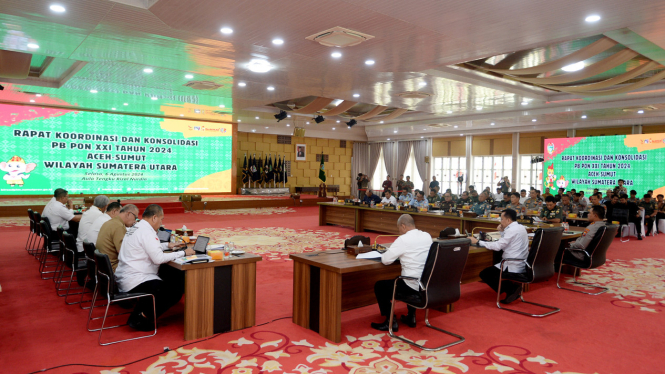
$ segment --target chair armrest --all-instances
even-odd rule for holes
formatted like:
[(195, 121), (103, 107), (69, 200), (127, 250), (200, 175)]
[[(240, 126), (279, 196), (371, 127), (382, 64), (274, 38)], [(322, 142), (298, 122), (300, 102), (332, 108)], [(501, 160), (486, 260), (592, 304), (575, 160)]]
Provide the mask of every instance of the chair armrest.
[(564, 249), (570, 252), (575, 251), (579, 251), (584, 252), (588, 257), (592, 257), (591, 256), (585, 249), (573, 248), (567, 247)]
[(395, 283), (400, 279), (405, 279), (414, 280), (418, 281), (418, 283), (421, 289), (425, 290), (425, 288), (420, 281), (420, 279), (415, 277), (403, 276), (399, 276), (395, 279)]

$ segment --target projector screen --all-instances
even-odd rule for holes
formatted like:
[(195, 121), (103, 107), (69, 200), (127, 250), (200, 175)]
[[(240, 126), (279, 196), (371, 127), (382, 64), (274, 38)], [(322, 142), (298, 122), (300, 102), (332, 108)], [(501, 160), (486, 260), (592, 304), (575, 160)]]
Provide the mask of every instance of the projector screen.
[(665, 133), (649, 134), (545, 139), (543, 174), (544, 192), (549, 188), (551, 193), (555, 194), (560, 186), (569, 189), (584, 190), (587, 194), (597, 188), (604, 194), (607, 189), (612, 189), (617, 186), (619, 179), (624, 179), (627, 190), (636, 190), (640, 197), (649, 190), (654, 190), (654, 194), (665, 193), (665, 173), (663, 169), (665, 162)]
[(72, 194), (106, 193), (111, 194), (146, 193), (211, 193), (232, 192), (233, 128), (230, 124), (87, 112), (79, 112), (57, 109), (7, 105), (0, 105), (0, 169), (4, 177), (0, 184), (0, 195), (51, 195), (56, 188), (65, 188)]

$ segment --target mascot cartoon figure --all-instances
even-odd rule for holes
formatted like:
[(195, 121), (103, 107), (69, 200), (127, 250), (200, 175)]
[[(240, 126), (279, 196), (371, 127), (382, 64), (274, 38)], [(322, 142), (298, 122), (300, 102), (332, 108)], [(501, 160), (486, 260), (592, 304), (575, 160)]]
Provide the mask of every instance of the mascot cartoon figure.
[(554, 189), (554, 184), (556, 180), (556, 176), (554, 175), (554, 171), (553, 164), (552, 164), (548, 166), (547, 171), (547, 178), (546, 176), (544, 187), (545, 185), (546, 191), (544, 192), (549, 192), (550, 189)]
[(560, 188), (564, 188), (564, 189), (568, 186), (569, 182), (570, 181), (565, 180), (564, 176), (562, 174), (559, 179), (556, 184), (558, 185), (556, 186)]
[(3, 178), (6, 182), (8, 184), (13, 187), (13, 186), (17, 185), (22, 187), (24, 183), (23, 180), (29, 178), (30, 174), (28, 174), (38, 166), (34, 163), (27, 163), (21, 157), (17, 156), (13, 156), (8, 162), (0, 162), (0, 170), (5, 171), (6, 173)]

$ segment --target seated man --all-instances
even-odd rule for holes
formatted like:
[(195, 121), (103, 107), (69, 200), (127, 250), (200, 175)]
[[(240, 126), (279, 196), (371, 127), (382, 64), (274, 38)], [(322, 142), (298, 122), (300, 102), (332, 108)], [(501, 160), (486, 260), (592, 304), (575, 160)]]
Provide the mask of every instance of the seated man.
[(413, 195), (411, 193), (405, 194), (407, 193), (404, 193), (400, 195), (398, 199), (402, 204), (408, 204), (413, 199)]
[(636, 195), (637, 195), (637, 191), (635, 190), (631, 190), (630, 193), (630, 198), (627, 200), (633, 203), (637, 204), (641, 201), (640, 200)]
[[(638, 240), (642, 240), (642, 219), (640, 214), (640, 210), (637, 204), (630, 202), (628, 196), (624, 194), (620, 197), (618, 205), (619, 209), (628, 209), (628, 215), (627, 222), (625, 222), (621, 219), (618, 221), (623, 224), (630, 223), (634, 224)], [(618, 234), (622, 235), (620, 232)]]
[(658, 196), (657, 194), (656, 212), (655, 219), (655, 232), (659, 232), (658, 224), (660, 219), (665, 219), (665, 205), (664, 196), (663, 194), (659, 194)]
[(478, 202), (477, 202), (471, 207), (471, 211), (479, 216), (482, 216), (491, 209), (490, 205), (487, 201), (487, 196), (485, 192), (484, 191), (479, 195), (478, 196)]
[(605, 217), (605, 210), (599, 206), (594, 206), (588, 215), (589, 225), (584, 231), (581, 237), (577, 238), (576, 241), (570, 243), (569, 248), (579, 249), (575, 251), (571, 251), (571, 254), (579, 260), (583, 260), (585, 256), (584, 252), (583, 252), (594, 237), (600, 227), (605, 226), (605, 222), (603, 220)]
[(501, 202), (499, 201), (503, 200), (503, 195), (501, 187), (497, 187), (496, 189), (496, 193), (494, 195), (494, 200), (497, 202)]
[[(477, 244), (490, 250), (497, 251), (503, 251), (502, 259), (527, 259), (529, 252), (529, 246), (528, 235), (525, 227), (517, 223), (517, 213), (511, 209), (505, 209), (501, 215), (501, 224), (497, 227), (501, 234), (501, 238), (495, 242), (480, 241), (474, 237), (470, 238), (472, 244)], [(500, 262), (493, 266), (486, 268), (480, 272), (480, 278), (492, 288), (496, 292), (498, 291), (500, 271)], [(506, 291), (506, 298), (500, 302), (504, 303), (510, 303), (516, 300), (520, 295), (522, 287), (510, 281), (504, 280), (501, 285), (502, 293)], [(510, 261), (505, 263), (503, 268), (504, 272), (521, 273), (525, 272), (525, 262)]]
[(397, 202), (394, 196), (392, 196), (392, 191), (389, 189), (385, 191), (385, 195), (381, 201), (382, 204), (388, 204), (397, 205)]
[(525, 201), (528, 199), (526, 190), (524, 189), (523, 188), (520, 192), (520, 198), (519, 200), (520, 204), (524, 205)]
[[(96, 219), (92, 224), (87, 234), (86, 239), (89, 242), (95, 244), (98, 238), (100, 230), (104, 223), (114, 218), (119, 214), (122, 207), (119, 202), (113, 202), (108, 205), (104, 214)], [(117, 266), (117, 260), (116, 263)]]
[(587, 207), (590, 203), (589, 199), (586, 197), (585, 196), (585, 192), (582, 190), (577, 193), (580, 195), (580, 202), (585, 208), (586, 210), (586, 205)]
[(510, 205), (511, 197), (511, 193), (507, 193), (503, 194), (503, 199), (497, 204), (497, 208), (502, 209), (506, 208)]
[(442, 210), (447, 211), (449, 211), (457, 206), (455, 202), (452, 198), (452, 196), (450, 192), (446, 192), (443, 196), (443, 200), (440, 202), (440, 206)]
[(162, 223), (164, 216), (163, 210), (159, 205), (150, 204), (143, 213), (142, 220), (128, 230), (122, 243), (119, 255), (119, 264), (115, 274), (120, 292), (139, 293), (147, 293), (155, 296), (154, 314), (152, 299), (148, 298), (138, 299), (136, 306), (128, 320), (128, 326), (141, 331), (150, 331), (154, 329), (154, 320), (181, 300), (184, 288), (184, 280), (177, 277), (169, 277), (159, 278), (158, 273), (161, 265), (181, 257), (194, 254), (193, 249), (189, 248), (171, 253), (165, 253), (164, 250), (175, 247), (175, 243), (161, 243), (156, 234)]
[(478, 202), (478, 197), (479, 195), (477, 191), (475, 190), (471, 191), (470, 192), (470, 200), (472, 204), (474, 204)]
[(122, 208), (117, 216), (103, 224), (100, 229), (95, 245), (97, 250), (101, 253), (106, 254), (109, 258), (114, 272), (118, 265), (118, 255), (128, 227), (134, 226), (139, 212), (137, 207), (131, 203)]
[(538, 199), (536, 190), (532, 189), (530, 192), (530, 196), (529, 198), (525, 200), (524, 204), (523, 204), (527, 210), (533, 211), (538, 210), (538, 208), (542, 206), (542, 202)]
[(549, 195), (546, 199), (546, 206), (541, 212), (540, 216), (543, 222), (550, 223), (561, 223), (563, 219), (562, 209), (556, 205), (555, 197)]
[[(416, 229), (413, 218), (407, 214), (402, 214), (398, 220), (397, 224), (400, 235), (385, 253), (381, 257), (383, 264), (389, 265), (399, 259), (402, 268), (401, 275), (415, 278), (419, 280), (398, 280), (396, 285), (393, 279), (377, 281), (374, 288), (381, 315), (385, 317), (385, 321), (381, 323), (371, 323), (371, 327), (380, 331), (388, 331), (391, 303), (394, 287), (396, 294), (401, 296), (416, 295), (420, 292), (419, 282), (432, 244), (431, 234)], [(408, 307), (408, 316), (401, 315), (400, 320), (412, 328), (416, 326), (415, 308)], [(398, 323), (394, 318), (392, 329), (398, 332)]]
[(505, 207), (512, 209), (516, 211), (518, 215), (522, 214), (526, 212), (526, 208), (519, 202), (520, 196), (520, 194), (516, 192), (514, 192), (507, 195), (510, 195), (510, 203)]
[(562, 213), (562, 217), (567, 217), (568, 213), (573, 213), (577, 214), (579, 212), (578, 207), (571, 203), (570, 198), (570, 196), (566, 195), (561, 196), (561, 201), (557, 204), (561, 209)]
[(427, 198), (428, 203), (433, 204), (435, 204), (439, 202), (440, 200), (436, 193), (436, 189), (432, 188), (431, 187), (429, 194), (429, 195)]
[(470, 205), (471, 203), (470, 196), (469, 198), (469, 194), (467, 191), (463, 191), (465, 192), (462, 192), (461, 196), (458, 200), (457, 203), (459, 204), (466, 205)]
[(589, 198), (590, 204), (587, 205), (586, 210), (590, 212), (593, 206), (600, 206), (604, 208), (606, 211), (606, 206), (600, 203), (600, 200), (597, 195), (591, 195)]
[(615, 206), (619, 205), (619, 198), (618, 196), (613, 194), (610, 202), (606, 204), (606, 216), (610, 221), (612, 220), (613, 212), (612, 212)]
[(86, 240), (90, 229), (94, 221), (101, 216), (104, 215), (106, 208), (110, 201), (108, 197), (104, 195), (99, 195), (94, 198), (93, 204), (87, 211), (83, 213), (79, 225), (78, 234), (76, 240), (76, 244), (78, 252), (83, 252), (83, 241)]
[(376, 204), (381, 202), (381, 198), (378, 196), (373, 194), (373, 192), (371, 189), (367, 189), (365, 193), (365, 196), (362, 201), (363, 204), (371, 205), (372, 203)]
[(644, 209), (644, 223), (646, 232), (644, 236), (649, 236), (651, 233), (655, 215), (656, 217), (656, 205), (652, 198), (651, 194), (645, 194), (642, 200), (638, 205), (640, 208)]
[(43, 217), (47, 217), (49, 220), (53, 231), (57, 230), (60, 225), (65, 230), (76, 237), (78, 234), (78, 230), (73, 227), (70, 229), (69, 221), (79, 222), (82, 215), (75, 215), (73, 209), (73, 204), (68, 195), (68, 191), (61, 188), (59, 188), (54, 191), (54, 196), (45, 207), (41, 215)]
[(427, 208), (429, 205), (428, 201), (424, 198), (424, 194), (422, 191), (418, 190), (416, 193), (415, 198), (410, 201), (409, 206), (419, 208)]
[(582, 198), (582, 193), (576, 193), (574, 194), (573, 195), (573, 200), (571, 203), (573, 206), (573, 211), (574, 213), (578, 213), (585, 210), (586, 208), (586, 203)]

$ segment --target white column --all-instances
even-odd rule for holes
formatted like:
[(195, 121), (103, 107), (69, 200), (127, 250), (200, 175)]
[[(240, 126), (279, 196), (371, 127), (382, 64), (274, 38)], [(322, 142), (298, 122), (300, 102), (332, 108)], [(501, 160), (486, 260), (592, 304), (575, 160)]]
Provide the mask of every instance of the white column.
[(512, 182), (512, 186), (519, 192), (520, 188), (518, 177), (519, 173), (519, 169), (522, 165), (519, 165), (519, 141), (520, 139), (518, 131), (512, 134), (512, 174), (511, 178)]
[(632, 128), (632, 134), (642, 134), (643, 128), (642, 130), (642, 125), (633, 125)]
[(571, 129), (567, 130), (567, 137), (570, 138), (576, 137), (576, 129)]
[(465, 152), (466, 160), (466, 184), (464, 190), (468, 190), (469, 187), (471, 182), (470, 182), (472, 167), (472, 144), (473, 136), (471, 135), (467, 135), (466, 138), (466, 154)]

